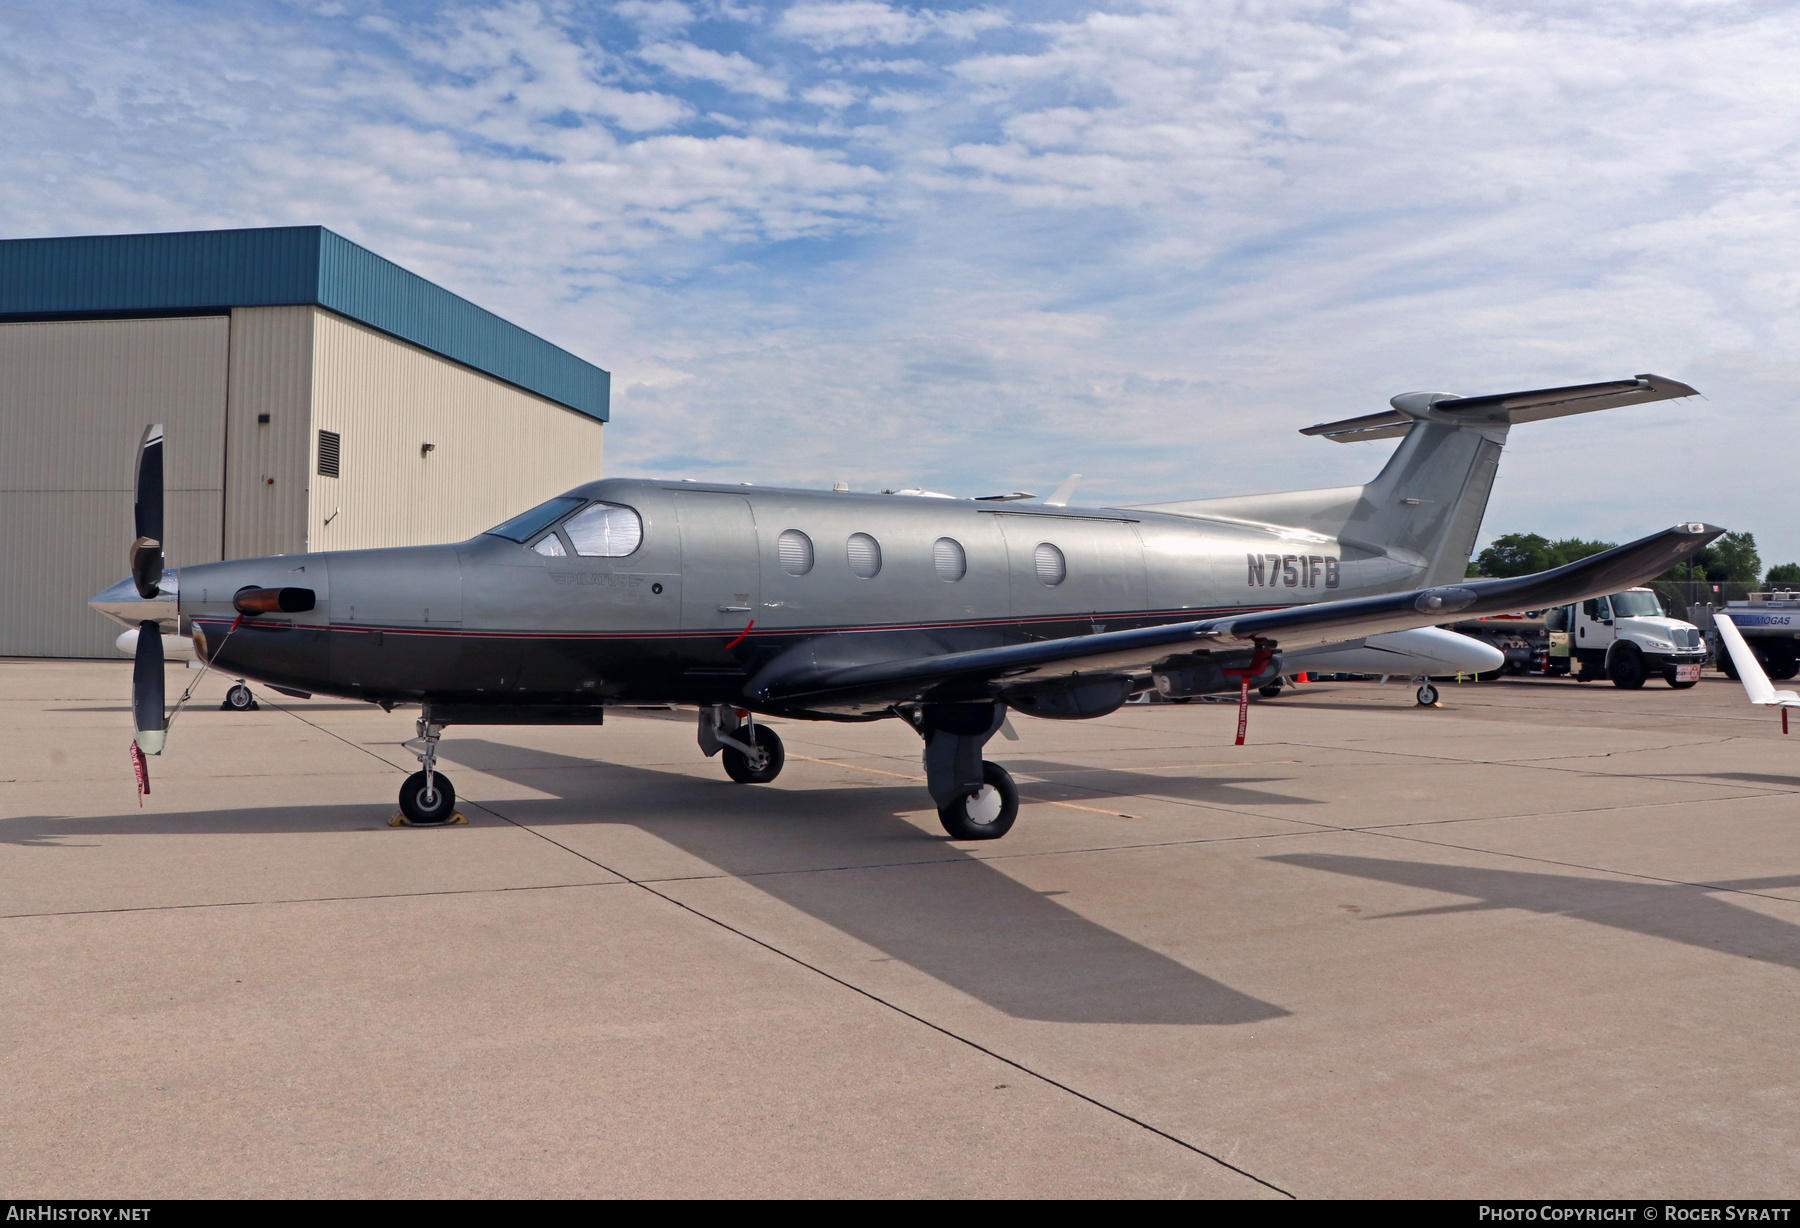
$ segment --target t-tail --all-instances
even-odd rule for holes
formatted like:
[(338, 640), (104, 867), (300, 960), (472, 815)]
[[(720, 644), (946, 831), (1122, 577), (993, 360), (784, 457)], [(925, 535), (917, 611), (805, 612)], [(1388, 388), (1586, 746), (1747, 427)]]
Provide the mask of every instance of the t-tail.
[(1683, 383), (1648, 374), (1628, 380), (1470, 397), (1446, 393), (1408, 393), (1393, 397), (1389, 411), (1307, 427), (1301, 433), (1351, 443), (1399, 438), (1403, 440), (1377, 477), (1366, 485), (1142, 505), (1140, 509), (1307, 530), (1339, 539), (1343, 547), (1393, 559), (1416, 574), (1408, 583), (1428, 587), (1462, 580), (1478, 534), (1511, 425), (1698, 394)]

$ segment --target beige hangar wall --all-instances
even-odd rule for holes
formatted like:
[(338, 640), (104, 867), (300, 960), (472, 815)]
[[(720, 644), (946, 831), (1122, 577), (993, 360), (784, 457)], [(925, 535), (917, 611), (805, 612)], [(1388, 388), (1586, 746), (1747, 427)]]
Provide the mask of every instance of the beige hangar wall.
[(128, 574), (127, 553), (132, 537), (133, 471), (136, 447), (147, 423), (166, 425), (166, 556), (171, 567), (221, 558), (228, 320), (221, 317), (0, 324), (0, 575), (0, 655), (117, 657), (113, 643), (121, 628), (85, 607), (85, 599)]
[[(147, 423), (162, 422), (166, 431), (166, 556), (170, 566), (238, 557), (462, 540), (554, 494), (601, 476), (601, 423), (540, 397), (315, 306), (234, 308), (229, 316), (0, 324), (0, 559), (9, 583), (0, 587), (0, 655), (119, 657), (112, 644), (121, 628), (85, 607), (86, 598), (127, 575), (135, 447)], [(342, 436), (340, 477), (317, 475), (317, 441), (321, 427)]]
[[(555, 494), (601, 476), (602, 424), (563, 406), (322, 309), (305, 308), (313, 314), (313, 345), (311, 386), (312, 418), (306, 474), (310, 489), (307, 540), (310, 550), (334, 550), (463, 540)], [(317, 475), (317, 441), (320, 428), (341, 434), (341, 475), (334, 479)]]

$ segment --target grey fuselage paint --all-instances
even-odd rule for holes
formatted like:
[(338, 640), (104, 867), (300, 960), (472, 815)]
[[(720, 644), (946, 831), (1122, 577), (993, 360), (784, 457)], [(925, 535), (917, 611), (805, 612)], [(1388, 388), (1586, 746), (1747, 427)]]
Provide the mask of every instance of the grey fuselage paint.
[[(642, 542), (628, 557), (544, 556), (526, 544), (486, 534), (458, 544), (279, 556), (188, 566), (180, 574), (179, 612), (200, 630), (214, 667), (282, 687), (376, 701), (502, 704), (741, 704), (744, 682), (776, 658), (798, 654), (814, 665), (857, 664), (1035, 641), (1405, 590), (1423, 575), (1416, 556), (1355, 545), (1309, 530), (1145, 510), (1039, 508), (968, 500), (610, 479), (579, 486), (570, 494), (633, 508), (642, 519)], [(310, 612), (237, 619), (231, 596), (244, 587), (305, 587), (317, 595)], [(791, 528), (811, 539), (814, 565), (802, 576), (784, 571), (777, 538)], [(879, 542), (880, 571), (866, 579), (852, 572), (847, 541), (860, 532)], [(940, 577), (933, 544), (946, 536), (962, 545), (967, 570), (954, 582)], [(1039, 545), (1060, 551), (1064, 579), (1054, 585), (1040, 578)], [(854, 704), (843, 711), (793, 713), (857, 718)]]

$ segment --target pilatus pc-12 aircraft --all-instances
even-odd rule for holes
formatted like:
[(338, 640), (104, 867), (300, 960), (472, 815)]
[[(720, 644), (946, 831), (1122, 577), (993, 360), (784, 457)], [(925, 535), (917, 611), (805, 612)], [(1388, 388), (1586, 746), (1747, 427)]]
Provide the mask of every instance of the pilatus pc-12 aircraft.
[(189, 635), (202, 662), (288, 691), (421, 706), (412, 748), (423, 767), (401, 787), (400, 808), (414, 823), (450, 820), (456, 794), (435, 760), (442, 729), (455, 724), (601, 724), (606, 705), (675, 704), (699, 708), (699, 746), (740, 783), (770, 782), (784, 766), (781, 740), (758, 716), (835, 721), (901, 720), (923, 739), (928, 790), (953, 838), (997, 838), (1011, 828), (1019, 803), (1010, 775), (981, 752), (1010, 712), (1061, 720), (1102, 717), (1143, 689), (1178, 698), (1268, 684), (1330, 654), (1376, 651), (1400, 674), (1498, 668), (1498, 652), (1431, 624), (1560, 604), (1632, 587), (1693, 555), (1722, 530), (1688, 522), (1555, 570), (1512, 579), (1464, 580), (1508, 428), (1519, 423), (1694, 394), (1687, 385), (1649, 375), (1614, 382), (1478, 397), (1423, 392), (1393, 397), (1392, 411), (1306, 428), (1335, 441), (1403, 440), (1374, 481), (1362, 486), (1115, 508), (813, 491), (639, 480), (596, 480), (458, 544), (289, 555), (162, 568), (162, 429), (151, 426), (140, 446), (132, 575), (91, 600), (94, 607), (137, 630), (134, 705), (138, 752), (159, 754), (165, 737), (162, 628)]

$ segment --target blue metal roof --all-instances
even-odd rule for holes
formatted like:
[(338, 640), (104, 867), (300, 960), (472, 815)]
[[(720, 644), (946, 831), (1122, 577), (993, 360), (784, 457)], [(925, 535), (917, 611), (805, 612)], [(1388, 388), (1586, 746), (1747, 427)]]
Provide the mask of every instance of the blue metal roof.
[(0, 240), (0, 318), (57, 318), (204, 312), (238, 307), (311, 304), (321, 306), (603, 421), (609, 419), (609, 373), (320, 226), (127, 235)]

